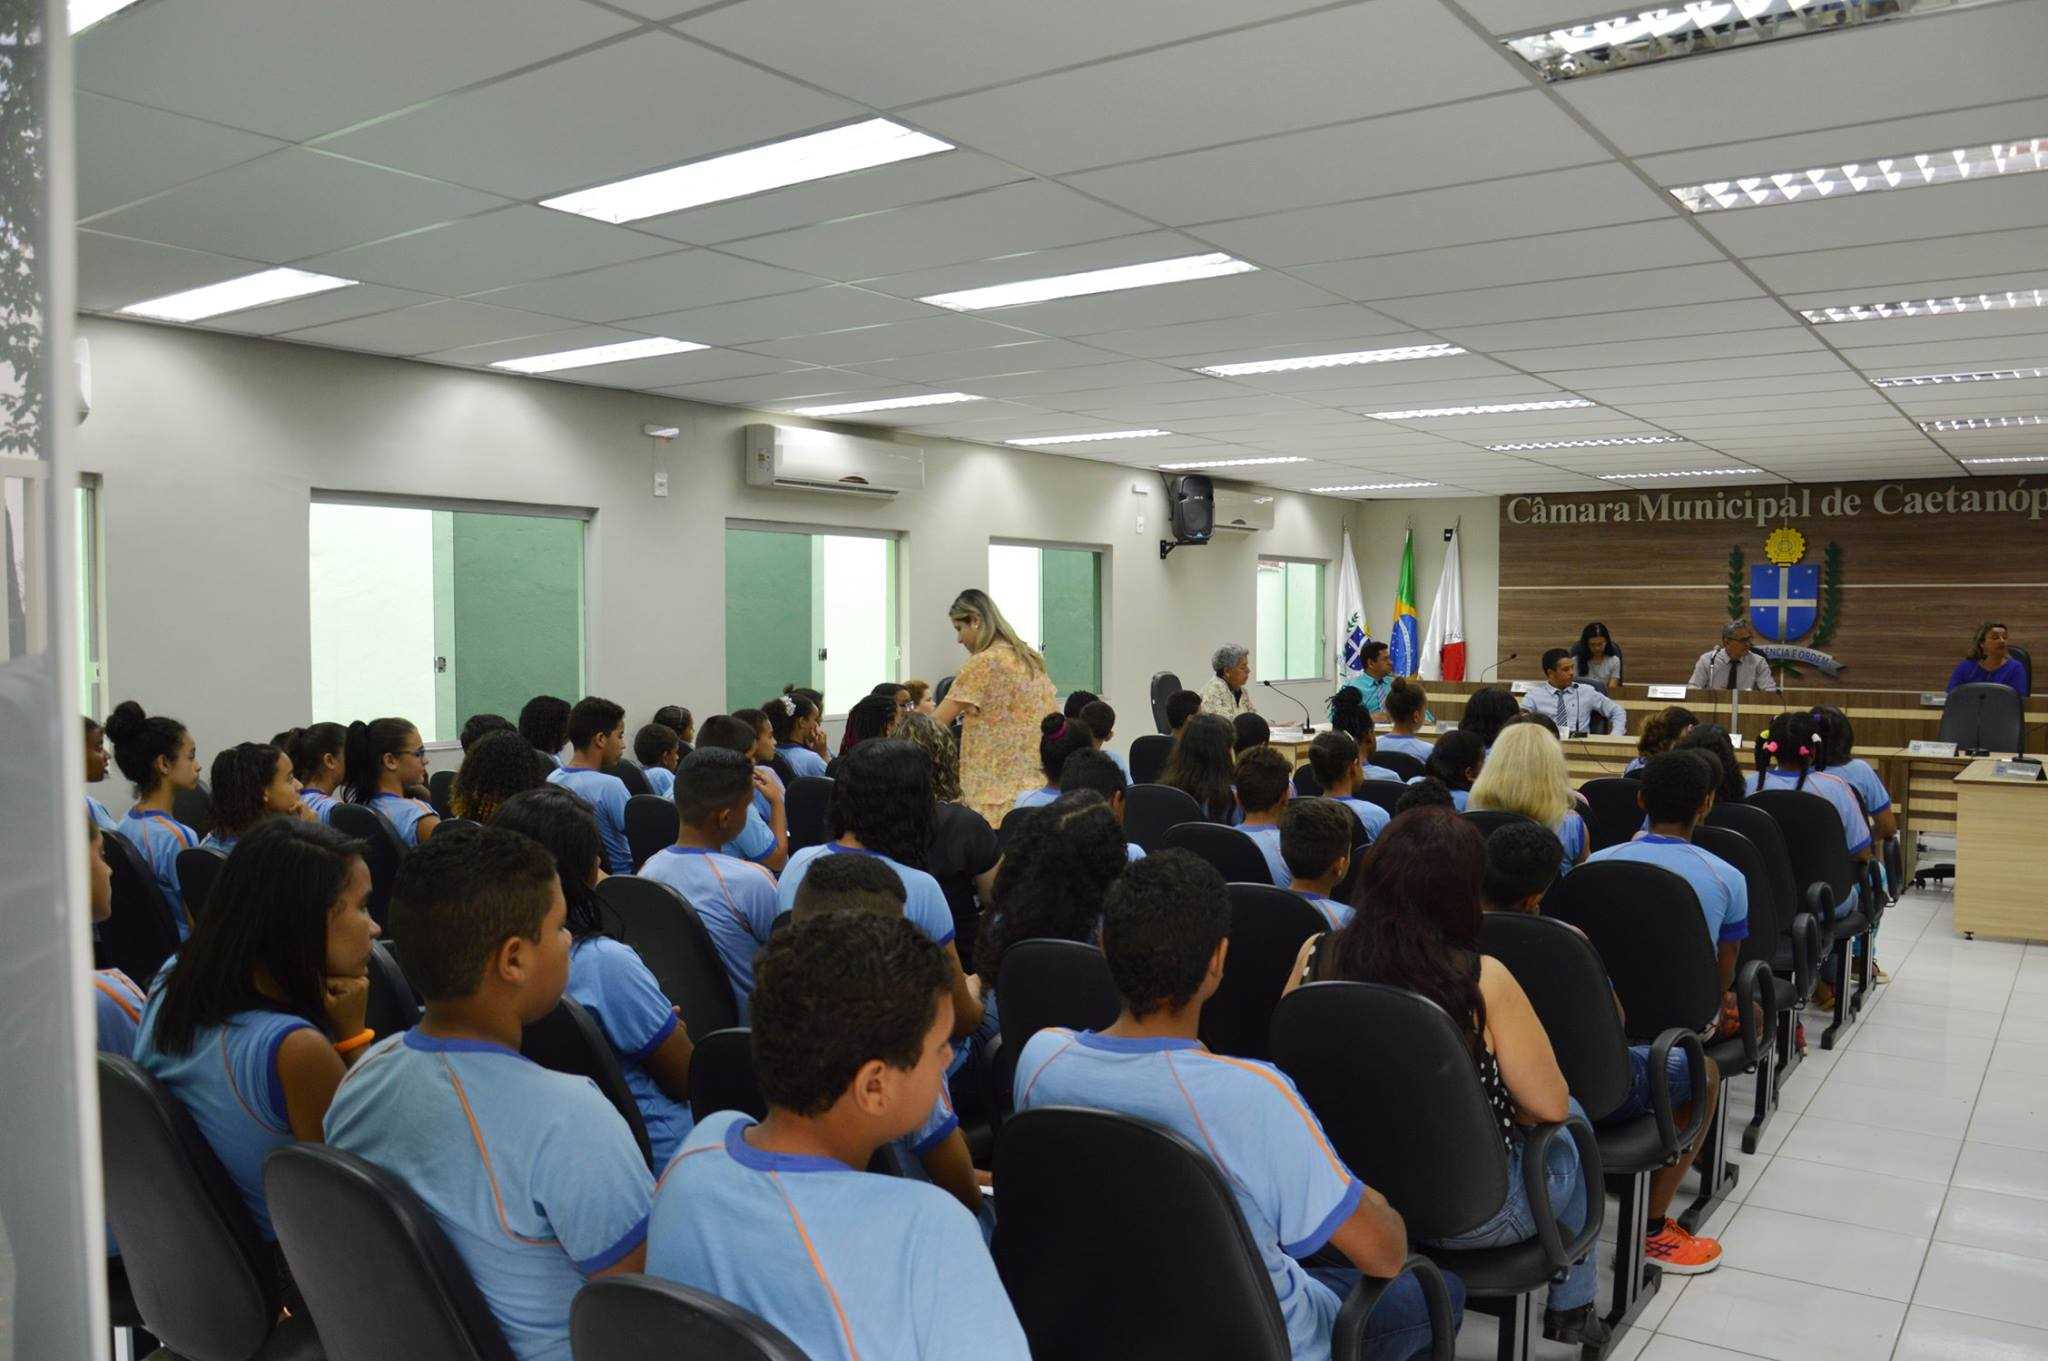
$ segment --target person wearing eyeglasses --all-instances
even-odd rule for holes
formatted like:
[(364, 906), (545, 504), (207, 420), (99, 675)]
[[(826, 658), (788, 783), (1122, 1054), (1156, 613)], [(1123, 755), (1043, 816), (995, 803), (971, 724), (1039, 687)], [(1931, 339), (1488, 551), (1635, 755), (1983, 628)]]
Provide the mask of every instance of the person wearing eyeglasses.
[(1578, 677), (1585, 681), (1611, 687), (1621, 682), (1623, 667), (1622, 658), (1606, 625), (1598, 621), (1586, 624), (1577, 644), (1572, 649)]
[(1754, 632), (1747, 620), (1735, 619), (1722, 626), (1720, 644), (1699, 657), (1687, 683), (1689, 688), (1719, 690), (1754, 690), (1775, 693), (1779, 687), (1766, 658), (1753, 650)]
[(1594, 716), (1605, 717), (1611, 733), (1620, 734), (1626, 731), (1627, 714), (1622, 706), (1592, 687), (1575, 680), (1575, 661), (1572, 653), (1565, 648), (1550, 648), (1541, 658), (1547, 684), (1532, 688), (1523, 696), (1522, 709), (1553, 719), (1562, 735), (1588, 732)]

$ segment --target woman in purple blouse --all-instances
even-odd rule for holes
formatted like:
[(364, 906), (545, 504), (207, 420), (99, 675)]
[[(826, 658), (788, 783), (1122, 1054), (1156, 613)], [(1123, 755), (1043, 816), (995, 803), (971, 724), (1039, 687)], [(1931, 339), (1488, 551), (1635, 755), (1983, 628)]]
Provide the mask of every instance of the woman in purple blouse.
[(2025, 698), (2029, 687), (2029, 678), (2021, 662), (2009, 652), (2007, 627), (2003, 623), (1987, 622), (1977, 631), (1971, 653), (1953, 671), (1947, 685), (1949, 692), (1967, 683), (1986, 682), (2006, 685)]

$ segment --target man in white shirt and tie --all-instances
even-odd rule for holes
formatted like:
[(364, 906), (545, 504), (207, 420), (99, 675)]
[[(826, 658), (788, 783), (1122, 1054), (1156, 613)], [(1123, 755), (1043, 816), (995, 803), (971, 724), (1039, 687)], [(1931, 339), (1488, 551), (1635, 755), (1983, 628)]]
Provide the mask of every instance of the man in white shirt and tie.
[(1542, 661), (1546, 679), (1546, 685), (1533, 688), (1524, 695), (1522, 708), (1552, 718), (1562, 736), (1590, 731), (1590, 718), (1597, 714), (1608, 719), (1610, 733), (1619, 734), (1626, 732), (1626, 713), (1622, 706), (1591, 686), (1575, 682), (1575, 656), (1565, 648), (1551, 648), (1543, 654)]
[(1775, 693), (1779, 688), (1766, 658), (1752, 650), (1754, 632), (1748, 621), (1737, 619), (1724, 624), (1721, 631), (1721, 645), (1699, 656), (1688, 683), (1688, 688), (1718, 690), (1756, 690)]

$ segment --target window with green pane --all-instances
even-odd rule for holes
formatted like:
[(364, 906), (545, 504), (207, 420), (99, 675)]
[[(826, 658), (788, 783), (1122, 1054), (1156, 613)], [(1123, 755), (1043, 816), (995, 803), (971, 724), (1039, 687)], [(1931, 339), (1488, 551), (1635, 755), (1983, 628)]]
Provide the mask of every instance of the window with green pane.
[(991, 543), (989, 551), (989, 592), (992, 600), (1017, 632), (1045, 655), (1049, 673), (1057, 692), (1063, 696), (1079, 689), (1099, 693), (1102, 687), (1101, 656), (1101, 553), (1095, 550), (1059, 548), (1015, 543)]
[(828, 713), (842, 714), (879, 683), (903, 679), (897, 627), (896, 541), (893, 537), (821, 533), (759, 525), (734, 526), (726, 528), (726, 700), (726, 709), (757, 707), (792, 683), (821, 690)]
[(1259, 559), (1258, 572), (1255, 675), (1269, 680), (1319, 679), (1329, 675), (1324, 654), (1323, 563), (1270, 559)]

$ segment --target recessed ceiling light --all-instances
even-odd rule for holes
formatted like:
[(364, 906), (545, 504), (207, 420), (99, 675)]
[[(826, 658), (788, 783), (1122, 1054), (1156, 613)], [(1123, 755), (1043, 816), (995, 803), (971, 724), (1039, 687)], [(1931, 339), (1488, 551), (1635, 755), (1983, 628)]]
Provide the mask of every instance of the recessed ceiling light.
[(1870, 380), (1873, 386), (1879, 388), (1900, 388), (1999, 380), (2048, 378), (2048, 367), (2025, 368), (1887, 377)]
[(1304, 457), (1267, 457), (1259, 458), (1213, 460), (1169, 463), (1157, 465), (1162, 471), (1179, 471), (1211, 468), (1261, 466), (1302, 463), (1310, 461)]
[(688, 352), (708, 348), (702, 344), (664, 337), (650, 337), (637, 340), (492, 362), (491, 367), (527, 374), (537, 374)]
[(286, 268), (276, 268), (126, 306), (119, 310), (123, 314), (169, 321), (189, 322), (355, 285), (358, 281)]
[(2028, 141), (1943, 150), (1821, 168), (1772, 172), (1761, 175), (1673, 188), (1668, 191), (1692, 214), (1945, 184), (2029, 173), (2048, 169), (2048, 138), (2037, 137)]
[(1217, 376), (1239, 376), (1453, 356), (1467, 353), (1462, 347), (1449, 344), (1428, 344), (1271, 360), (1232, 363), (1202, 367), (1194, 371)]
[(1673, 471), (1646, 471), (1600, 475), (1600, 480), (1617, 481), (1748, 475), (1760, 474), (1760, 470), (1752, 467), (1732, 467), (1726, 468)]
[(958, 392), (946, 392), (916, 396), (824, 405), (790, 409), (791, 414), (816, 417), (857, 414), (878, 411), (943, 405), (983, 400), (982, 396)]
[(1801, 311), (1802, 317), (1816, 325), (1853, 321), (1902, 319), (1964, 313), (2027, 309), (2048, 306), (2048, 290), (2033, 288), (1934, 298), (1828, 307)]
[(1596, 404), (1583, 398), (1564, 399), (1513, 403), (1501, 403), (1363, 413), (1373, 419), (1391, 421), (1479, 415), (1518, 413), (1552, 410), (1592, 408)]
[(1258, 267), (1220, 252), (1162, 260), (925, 296), (919, 301), (955, 310), (981, 310), (1183, 282), (1256, 271)]
[(1999, 457), (1966, 458), (1960, 461), (1967, 465), (2005, 465), (2048, 461), (2048, 452), (2028, 455)]
[(1940, 419), (1917, 422), (1922, 430), (1931, 433), (1984, 430), (2048, 425), (2048, 416), (2036, 415), (2019, 415), (1972, 418)]
[(1501, 43), (1552, 82), (1816, 33), (1836, 31), (1921, 13), (1951, 11), (1991, 0), (1690, 0), (1684, 3), (1605, 17), (1504, 38)]
[(1134, 429), (1126, 430), (1015, 439), (1005, 440), (1008, 445), (1029, 447), (1086, 442), (1108, 441), (1165, 436), (1172, 432), (1161, 429)]
[(1572, 440), (1536, 441), (1485, 445), (1488, 450), (1496, 452), (1512, 452), (1594, 447), (1674, 444), (1688, 442), (1680, 436), (1652, 436), (1609, 437)]
[(138, 0), (71, 0), (67, 14), (69, 32), (74, 36), (91, 26), (134, 4)]
[(951, 150), (953, 145), (880, 117), (541, 200), (542, 206), (611, 223), (624, 223)]
[(1330, 493), (1414, 489), (1434, 487), (1440, 484), (1429, 481), (1398, 481), (1393, 482), (1315, 487), (1307, 489), (1312, 493)]

